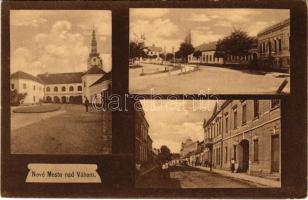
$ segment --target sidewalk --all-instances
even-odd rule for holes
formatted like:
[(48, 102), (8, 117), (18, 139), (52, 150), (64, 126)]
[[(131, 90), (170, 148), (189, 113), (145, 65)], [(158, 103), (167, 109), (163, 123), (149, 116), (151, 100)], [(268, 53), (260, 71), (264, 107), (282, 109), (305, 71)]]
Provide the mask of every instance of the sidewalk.
[[(248, 181), (256, 183), (270, 187), (281, 187), (281, 182), (279, 181), (271, 180), (254, 176), (246, 175), (248, 174), (238, 173), (231, 173), (233, 172), (217, 169), (212, 169), (212, 172), (215, 173), (228, 177), (229, 177), (246, 181)], [(199, 166), (195, 166), (195, 168), (210, 172), (210, 168), (206, 167)]]

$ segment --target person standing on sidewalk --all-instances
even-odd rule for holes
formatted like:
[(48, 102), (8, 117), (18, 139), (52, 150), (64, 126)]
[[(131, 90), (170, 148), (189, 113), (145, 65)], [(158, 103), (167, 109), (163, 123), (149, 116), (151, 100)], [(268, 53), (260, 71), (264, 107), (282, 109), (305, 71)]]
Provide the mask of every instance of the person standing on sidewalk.
[(231, 172), (234, 173), (235, 167), (235, 161), (233, 157), (231, 160)]
[(86, 96), (85, 101), (84, 105), (85, 103), (86, 112), (88, 112), (89, 101)]

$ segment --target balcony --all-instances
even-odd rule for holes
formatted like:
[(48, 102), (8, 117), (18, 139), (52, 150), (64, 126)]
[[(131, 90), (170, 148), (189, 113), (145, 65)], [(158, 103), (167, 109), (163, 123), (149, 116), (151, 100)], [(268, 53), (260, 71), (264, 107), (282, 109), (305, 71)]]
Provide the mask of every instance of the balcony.
[(205, 147), (211, 147), (213, 143), (213, 138), (206, 138), (204, 141)]

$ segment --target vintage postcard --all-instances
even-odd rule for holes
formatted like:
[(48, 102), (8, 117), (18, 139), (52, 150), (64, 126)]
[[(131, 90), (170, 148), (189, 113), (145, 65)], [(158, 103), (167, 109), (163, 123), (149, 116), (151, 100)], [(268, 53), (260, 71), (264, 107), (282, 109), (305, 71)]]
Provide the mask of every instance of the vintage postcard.
[(10, 68), (11, 124), (11, 154), (107, 154), (111, 153), (112, 134), (111, 129), (111, 112), (103, 112), (95, 106), (101, 104), (99, 96), (111, 90), (111, 72), (112, 68), (111, 57), (111, 11), (95, 10), (76, 10), (72, 11), (66, 10), (10, 10), (10, 55), (11, 64)]
[(135, 132), (136, 140), (136, 165), (138, 169), (136, 179), (136, 187), (147, 188), (248, 188), (281, 187), (281, 116), (279, 99), (265, 100), (246, 100), (142, 100), (140, 109), (136, 114)]
[(10, 1), (4, 0), (1, 6), (1, 195), (7, 197), (118, 198), (220, 198), (305, 198), (307, 194), (307, 7), (305, 2), (284, 0), (233, 1), (178, 1)]
[(130, 12), (129, 77), (129, 93), (134, 94), (241, 94), (267, 94), (290, 93), (290, 11), (285, 9), (170, 9), (132, 8)]

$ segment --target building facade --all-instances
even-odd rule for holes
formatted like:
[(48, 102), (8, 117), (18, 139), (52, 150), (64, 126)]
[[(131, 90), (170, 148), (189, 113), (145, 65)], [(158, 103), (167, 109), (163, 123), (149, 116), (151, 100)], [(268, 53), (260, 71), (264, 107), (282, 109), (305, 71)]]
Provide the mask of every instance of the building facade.
[(283, 21), (273, 25), (269, 27), (258, 33), (258, 47), (259, 59), (264, 62), (265, 65), (268, 61), (270, 63), (270, 67), (274, 69), (282, 69), (289, 70), (290, 66), (290, 18)]
[(111, 72), (105, 72), (102, 68), (102, 60), (97, 50), (97, 44), (95, 36), (95, 32), (94, 29), (92, 33), (91, 51), (89, 55), (87, 66), (87, 71), (83, 72), (63, 73), (46, 73), (35, 76), (22, 71), (19, 71), (11, 74), (11, 90), (17, 90), (18, 93), (27, 93), (23, 103), (28, 104), (34, 104), (40, 102), (40, 101), (58, 103), (83, 103), (87, 97), (87, 99), (92, 102), (101, 103), (101, 98), (96, 97), (101, 97), (104, 91), (111, 89), (112, 76)]
[(247, 55), (238, 56), (228, 55), (224, 58), (225, 57), (218, 56), (217, 52), (216, 47), (217, 42), (209, 42), (211, 43), (206, 43), (196, 47), (194, 52), (199, 51), (201, 52), (201, 56), (199, 58), (195, 58), (194, 53), (188, 55), (188, 63), (192, 63), (197, 64), (197, 63), (206, 64), (219, 64), (217, 65), (226, 64), (247, 64), (254, 60), (257, 60), (257, 51), (258, 51), (257, 47), (257, 43), (253, 45), (253, 47), (249, 50), (249, 54)]
[(135, 111), (134, 116), (135, 136), (135, 153), (136, 159), (135, 157), (136, 164), (141, 164), (145, 163), (149, 161), (148, 154), (149, 156), (149, 149), (152, 144), (152, 142), (147, 140), (149, 140), (150, 139), (148, 135), (149, 124), (148, 123), (145, 117), (145, 114), (142, 108), (142, 106), (140, 102), (138, 100), (137, 104), (140, 109), (136, 110)]
[(44, 99), (44, 84), (42, 80), (37, 77), (31, 75), (21, 71), (12, 74), (11, 77), (11, 91), (15, 90), (19, 93), (26, 94), (26, 95), (22, 102), (19, 102), (25, 104), (38, 103)]
[(252, 174), (271, 174), (280, 177), (281, 169), (281, 163), (280, 159), (281, 153), (281, 124), (280, 101), (276, 99), (272, 100), (226, 100), (221, 105), (217, 103), (212, 115), (211, 118), (204, 122), (204, 138), (206, 159), (212, 164), (214, 168), (230, 170), (232, 157), (238, 165), (238, 172), (248, 172)]
[(190, 138), (186, 139), (183, 143), (182, 141), (180, 153), (180, 157), (183, 158), (187, 157), (189, 153), (191, 153), (197, 150), (198, 142), (199, 141), (193, 141)]

